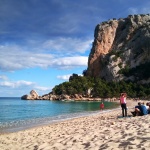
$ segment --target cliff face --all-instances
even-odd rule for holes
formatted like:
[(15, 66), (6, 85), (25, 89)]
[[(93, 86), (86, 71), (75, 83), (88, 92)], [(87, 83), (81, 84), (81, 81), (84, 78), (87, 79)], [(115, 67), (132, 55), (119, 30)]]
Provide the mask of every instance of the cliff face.
[[(117, 19), (115, 19), (107, 21), (97, 25), (95, 29), (93, 45), (89, 56), (87, 72), (87, 76), (98, 77), (103, 78), (109, 81), (118, 81), (123, 79), (126, 80), (137, 80), (136, 73), (133, 73), (133, 69), (136, 72), (135, 70), (142, 65), (149, 65), (150, 59), (150, 15), (148, 14), (146, 15), (131, 15), (124, 19), (115, 20)], [(131, 75), (127, 74), (127, 71), (132, 73)], [(148, 76), (147, 79), (148, 81)]]

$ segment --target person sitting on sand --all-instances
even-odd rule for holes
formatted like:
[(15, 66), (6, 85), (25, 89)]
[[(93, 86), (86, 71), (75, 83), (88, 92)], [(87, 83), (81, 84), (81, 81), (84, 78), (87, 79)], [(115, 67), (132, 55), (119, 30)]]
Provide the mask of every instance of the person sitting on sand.
[(142, 104), (146, 107), (147, 111), (149, 109), (149, 105), (148, 107), (147, 102), (145, 105), (144, 101)]
[(123, 117), (127, 117), (127, 112), (126, 99), (126, 94), (125, 93), (121, 93), (120, 100), (120, 104), (122, 109), (122, 113)]
[(147, 102), (146, 104), (148, 112), (149, 115), (150, 113), (150, 102)]
[(146, 105), (144, 105), (140, 102), (139, 101), (137, 106), (135, 106), (135, 111), (130, 113), (134, 114), (132, 115), (135, 116), (141, 116), (149, 114), (148, 113), (148, 111), (146, 107), (144, 106)]

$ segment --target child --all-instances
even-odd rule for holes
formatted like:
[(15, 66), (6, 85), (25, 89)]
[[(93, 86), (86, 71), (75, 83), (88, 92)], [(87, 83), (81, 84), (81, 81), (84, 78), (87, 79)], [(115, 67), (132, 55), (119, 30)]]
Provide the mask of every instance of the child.
[(104, 109), (104, 105), (103, 101), (100, 105), (100, 109), (103, 110)]

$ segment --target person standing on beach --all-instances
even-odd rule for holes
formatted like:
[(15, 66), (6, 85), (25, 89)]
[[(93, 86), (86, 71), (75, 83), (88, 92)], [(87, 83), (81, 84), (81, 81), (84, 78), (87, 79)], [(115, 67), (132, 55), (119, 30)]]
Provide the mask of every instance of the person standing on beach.
[(126, 94), (125, 93), (121, 93), (120, 99), (120, 103), (122, 110), (122, 115), (123, 117), (127, 117), (127, 112), (126, 99)]
[(100, 105), (100, 109), (103, 110), (104, 109), (104, 105), (103, 101)]

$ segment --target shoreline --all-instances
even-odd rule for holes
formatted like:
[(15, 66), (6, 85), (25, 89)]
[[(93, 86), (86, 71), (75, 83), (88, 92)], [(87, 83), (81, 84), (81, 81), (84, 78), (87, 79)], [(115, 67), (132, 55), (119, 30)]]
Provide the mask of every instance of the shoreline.
[[(62, 117), (61, 119), (59, 116), (53, 117), (51, 117), (56, 119), (52, 120), (51, 119), (50, 117), (42, 118), (35, 119), (23, 120), (17, 122), (12, 126), (1, 127), (0, 132), (0, 134), (5, 134), (6, 132), (6, 134), (27, 130), (34, 128), (37, 128), (41, 126), (45, 126), (54, 124), (67, 121), (74, 119), (76, 119), (90, 116), (112, 112), (115, 110), (121, 109), (118, 107), (110, 109), (105, 109), (102, 111), (99, 110), (86, 112), (78, 113), (68, 114), (70, 115), (65, 116), (61, 115)], [(25, 122), (25, 125), (22, 124)], [(13, 124), (12, 121), (11, 124)], [(9, 124), (8, 122), (7, 124)], [(32, 122), (34, 123), (31, 123)]]
[(119, 110), (121, 109), (118, 106), (117, 108), (109, 109), (107, 109), (102, 111), (98, 110), (100, 111), (85, 112), (83, 115), (83, 112), (81, 116), (81, 114), (73, 117), (57, 120), (47, 122), (43, 123), (36, 124), (32, 125), (34, 124), (28, 126), (24, 126), (14, 127), (6, 129), (5, 128), (3, 132), (3, 129), (0, 133), (0, 135), (7, 134), (15, 133), (28, 130), (41, 127), (52, 125), (57, 124), (64, 122), (69, 121), (76, 119), (80, 119), (82, 118), (89, 117), (97, 115), (101, 115), (112, 112)]
[[(96, 150), (101, 149), (142, 149), (142, 148), (149, 149), (150, 144), (148, 140), (150, 139), (150, 135), (149, 130), (150, 115), (143, 116), (139, 117), (135, 117), (119, 118), (121, 115), (121, 108), (116, 109), (111, 111), (83, 117), (77, 118), (72, 119), (48, 125), (40, 126), (41, 127), (36, 127), (22, 131), (12, 133), (0, 134), (0, 146), (3, 150), (10, 149), (26, 150), (29, 149), (54, 149), (58, 150), (62, 149), (69, 149), (73, 150), (80, 149), (92, 149)], [(129, 101), (128, 106), (128, 115), (137, 102)]]
[[(23, 118), (19, 120), (13, 120), (2, 122), (1, 120), (0, 125), (0, 134), (3, 133), (8, 133), (15, 132), (28, 129), (35, 127), (41, 126), (43, 125), (47, 125), (59, 122), (76, 118), (83, 117), (91, 115), (94, 115), (100, 112), (99, 107), (100, 102), (93, 102), (92, 100), (92, 104), (94, 104), (90, 109), (86, 109), (82, 111), (77, 111), (64, 113), (59, 114), (59, 113), (53, 116), (54, 115), (46, 116), (46, 115), (42, 117), (28, 118)], [(104, 110), (102, 110), (106, 112), (108, 111), (115, 108), (118, 108), (117, 103), (118, 102), (106, 102), (106, 105)], [(82, 102), (83, 104), (81, 105), (84, 105), (84, 103), (83, 102), (85, 102), (87, 108), (87, 104), (91, 102), (90, 101), (86, 102), (84, 100), (77, 103), (79, 104)], [(96, 107), (93, 109), (93, 106)], [(67, 104), (65, 103), (63, 102), (63, 104)], [(68, 103), (71, 104), (73, 103)]]

